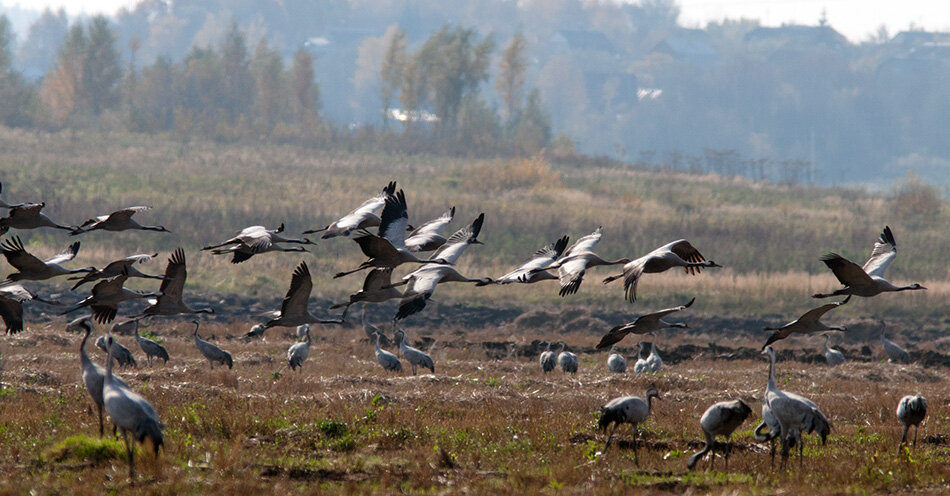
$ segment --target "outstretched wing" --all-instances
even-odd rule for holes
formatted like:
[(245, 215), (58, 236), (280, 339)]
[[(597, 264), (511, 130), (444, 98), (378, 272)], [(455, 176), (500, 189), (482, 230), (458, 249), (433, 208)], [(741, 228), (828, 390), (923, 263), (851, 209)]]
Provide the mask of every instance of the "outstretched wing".
[(113, 212), (107, 217), (111, 219), (122, 220), (126, 220), (131, 218), (135, 213), (145, 211), (152, 208), (149, 206), (133, 206), (118, 210)]
[(170, 257), (164, 273), (164, 277), (160, 287), (160, 291), (163, 296), (175, 299), (181, 299), (187, 275), (185, 255), (183, 250), (180, 246)]
[(857, 286), (873, 284), (873, 282), (869, 275), (858, 265), (836, 253), (829, 253), (820, 258), (834, 274), (841, 284), (848, 286)]
[(45, 263), (26, 251), (21, 240), (17, 235), (0, 242), (0, 251), (5, 257), (10, 265), (22, 272), (38, 272), (46, 269)]
[(455, 206), (452, 206), (449, 210), (443, 213), (437, 218), (430, 220), (419, 226), (410, 233), (409, 237), (430, 233), (434, 233), (438, 234), (442, 228), (448, 224), (453, 220), (455, 212)]
[(851, 298), (850, 294), (845, 299), (839, 302), (834, 302), (823, 305), (810, 310), (801, 316), (798, 320), (803, 322), (808, 321), (814, 322), (819, 320), (824, 314), (833, 309), (848, 303)]
[[(668, 249), (687, 262), (698, 263), (706, 260), (700, 252), (695, 248), (686, 239), (681, 239), (668, 244), (659, 249)], [(691, 274), (697, 274), (701, 272), (701, 267), (684, 267), (684, 272)]]
[(885, 270), (897, 254), (896, 242), (889, 226), (886, 225), (878, 240), (874, 245), (871, 256), (861, 269), (870, 276), (882, 277)]
[(312, 281), (308, 266), (305, 262), (301, 262), (295, 269), (292, 276), (290, 287), (286, 295), (281, 304), (281, 315), (289, 315), (306, 313), (308, 303), (312, 289)]
[(454, 264), (465, 249), (471, 244), (478, 242), (477, 237), (481, 230), (484, 219), (484, 213), (480, 213), (478, 217), (468, 226), (461, 228), (450, 236), (442, 247), (433, 254), (430, 260), (442, 260)]
[(527, 281), (533, 273), (537, 272), (551, 265), (564, 251), (569, 240), (569, 237), (565, 235), (553, 243), (542, 248), (536, 251), (534, 255), (512, 271), (496, 279), (496, 283), (503, 284), (518, 282), (523, 278)]
[(47, 260), (46, 264), (50, 265), (54, 264), (58, 264), (74, 259), (80, 247), (80, 242), (77, 241), (68, 246), (63, 252)]
[(669, 308), (657, 311), (652, 313), (646, 314), (637, 319), (637, 322), (645, 321), (650, 320), (658, 321), (663, 317), (670, 314), (683, 310), (691, 306), (695, 300), (694, 296), (687, 304)]
[(386, 197), (384, 206), (380, 216), (379, 236), (387, 239), (394, 248), (399, 249), (405, 249), (405, 237), (408, 224), (408, 216), (407, 205), (405, 195), (403, 190), (399, 190), (395, 195), (390, 195)]
[(564, 257), (565, 258), (584, 252), (592, 251), (593, 249), (599, 242), (602, 237), (603, 227), (599, 226), (595, 231), (590, 234), (580, 238), (565, 252)]

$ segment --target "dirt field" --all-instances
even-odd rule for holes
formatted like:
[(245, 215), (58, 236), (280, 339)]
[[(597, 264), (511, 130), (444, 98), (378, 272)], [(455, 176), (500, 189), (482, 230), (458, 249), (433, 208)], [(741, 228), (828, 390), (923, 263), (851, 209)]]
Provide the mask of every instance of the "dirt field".
[[(778, 387), (805, 395), (819, 404), (835, 426), (825, 446), (814, 436), (807, 437), (803, 465), (793, 458), (784, 469), (770, 466), (769, 447), (755, 443), (750, 433), (760, 421), (760, 398), (767, 382), (767, 360), (755, 353), (763, 340), (744, 335), (662, 332), (658, 341), (665, 368), (657, 375), (609, 374), (604, 353), (590, 352), (598, 337), (591, 331), (551, 334), (509, 326), (478, 329), (408, 328), (409, 336), (434, 356), (436, 374), (417, 375), (385, 373), (374, 360), (373, 348), (359, 327), (314, 328), (314, 344), (301, 372), (290, 372), (285, 354), (293, 340), (292, 329), (272, 328), (264, 341), (245, 342), (227, 337), (242, 334), (249, 326), (209, 324), (200, 330), (234, 355), (234, 369), (210, 368), (191, 340), (192, 323), (157, 322), (147, 329), (164, 339), (172, 358), (168, 365), (146, 365), (144, 356), (129, 335), (117, 338), (135, 353), (140, 368), (121, 370), (122, 377), (155, 406), (165, 426), (165, 448), (156, 461), (147, 448), (139, 449), (137, 481), (131, 489), (121, 442), (97, 442), (97, 414), (79, 379), (78, 336), (53, 327), (2, 339), (3, 389), (0, 395), (0, 494), (101, 493), (228, 494), (250, 491), (277, 493), (620, 494), (641, 487), (649, 494), (893, 493), (946, 494), (950, 489), (950, 374), (943, 364), (922, 365), (924, 356), (946, 356), (946, 340), (917, 343), (910, 366), (885, 363), (875, 342), (842, 344), (849, 362), (831, 369), (819, 359), (820, 338), (779, 341)], [(718, 458), (713, 470), (686, 472), (686, 459), (702, 446), (698, 418), (714, 401), (743, 398), (756, 414), (738, 430), (728, 472)], [(637, 466), (629, 425), (619, 429), (616, 444), (602, 457), (605, 438), (596, 428), (599, 405), (618, 395), (641, 395), (651, 385), (661, 392), (650, 419), (643, 425)], [(898, 455), (900, 425), (893, 412), (901, 395), (918, 392), (928, 397), (930, 410), (915, 447)], [(535, 339), (563, 339), (580, 354), (579, 374), (541, 373)], [(623, 341), (632, 371), (635, 339)], [(101, 363), (105, 354), (90, 344), (88, 353)]]

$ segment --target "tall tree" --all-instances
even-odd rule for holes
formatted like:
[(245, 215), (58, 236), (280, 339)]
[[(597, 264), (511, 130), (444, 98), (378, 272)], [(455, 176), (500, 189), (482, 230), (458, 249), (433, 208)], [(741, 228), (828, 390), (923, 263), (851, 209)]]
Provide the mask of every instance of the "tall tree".
[(257, 46), (251, 64), (251, 71), (253, 75), (255, 84), (254, 101), (254, 113), (257, 123), (262, 127), (265, 134), (269, 134), (280, 118), (282, 111), (281, 107), (283, 91), (283, 63), (279, 52), (270, 48), (267, 43), (265, 38), (261, 38)]
[(69, 30), (69, 21), (64, 8), (54, 12), (47, 7), (35, 22), (29, 26), (24, 43), (19, 47), (17, 59), (28, 77), (40, 77), (48, 72), (57, 57), (58, 51)]
[(249, 104), (252, 100), (253, 88), (253, 79), (249, 67), (250, 63), (245, 34), (241, 31), (236, 23), (232, 23), (228, 31), (225, 35), (221, 49), (221, 56), (224, 76), (221, 91), (222, 102), (227, 116), (232, 122), (237, 120), (241, 116), (247, 114), (249, 110)]
[(405, 33), (400, 29), (396, 28), (392, 33), (388, 47), (380, 68), (379, 73), (381, 84), (380, 93), (384, 123), (386, 121), (386, 114), (390, 107), (393, 97), (401, 89), (407, 60), (407, 41)]
[(143, 69), (133, 95), (133, 105), (135, 109), (134, 129), (147, 132), (168, 131), (173, 128), (176, 90), (173, 86), (174, 82), (173, 66), (165, 57), (159, 57), (154, 64)]
[(314, 60), (309, 51), (302, 47), (295, 52), (290, 76), (291, 94), (291, 105), (294, 118), (297, 124), (305, 128), (311, 128), (316, 125), (319, 96), (319, 89), (314, 80)]
[(445, 25), (424, 43), (414, 57), (426, 83), (427, 97), (432, 103), (439, 118), (439, 131), (443, 135), (456, 129), (459, 108), (464, 98), (468, 96), (477, 95), (479, 85), (488, 78), (489, 57), (494, 48), (494, 41), (490, 36), (480, 41), (476, 30), (457, 27), (451, 29)]
[(83, 82), (82, 86), (85, 98), (94, 115), (98, 115), (104, 110), (115, 106), (119, 101), (118, 85), (121, 79), (122, 73), (118, 53), (115, 46), (116, 37), (109, 27), (107, 18), (99, 14), (91, 20), (88, 29), (88, 39), (85, 49), (83, 68)]
[(12, 63), (12, 46), (14, 42), (15, 35), (10, 22), (6, 15), (0, 15), (0, 78), (10, 70)]
[(59, 50), (56, 63), (44, 80), (41, 92), (41, 98), (50, 110), (54, 125), (63, 126), (69, 124), (73, 117), (86, 103), (83, 98), (83, 68), (87, 43), (84, 28), (77, 23), (70, 30), (63, 44)]
[(516, 120), (522, 105), (522, 92), (525, 81), (525, 75), (527, 66), (526, 55), (527, 44), (521, 32), (517, 32), (502, 52), (495, 87), (503, 101), (504, 119), (509, 125)]

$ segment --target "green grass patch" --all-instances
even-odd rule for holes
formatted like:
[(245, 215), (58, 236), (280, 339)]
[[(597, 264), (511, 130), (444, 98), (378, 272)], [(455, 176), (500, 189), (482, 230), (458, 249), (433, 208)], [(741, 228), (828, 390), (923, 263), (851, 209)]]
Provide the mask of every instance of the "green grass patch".
[(65, 439), (44, 452), (43, 459), (56, 463), (71, 462), (88, 462), (96, 464), (111, 460), (121, 460), (127, 455), (123, 442), (113, 439), (89, 437), (85, 435), (76, 435)]

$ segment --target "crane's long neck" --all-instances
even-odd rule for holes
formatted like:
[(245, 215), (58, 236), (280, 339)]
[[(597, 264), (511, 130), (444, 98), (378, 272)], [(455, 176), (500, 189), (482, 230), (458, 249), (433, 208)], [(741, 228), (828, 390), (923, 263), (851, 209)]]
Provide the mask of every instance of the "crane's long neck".
[(380, 342), (381, 338), (381, 333), (376, 332), (376, 337), (375, 348), (377, 352), (381, 352)]
[(775, 360), (774, 351), (771, 351), (768, 355), (770, 360), (769, 365), (768, 390), (777, 390), (775, 379), (774, 370)]
[(646, 397), (647, 402), (648, 406), (648, 413), (652, 413), (652, 400), (654, 396), (653, 394), (649, 393), (648, 393)]
[(85, 327), (85, 333), (80, 345), (80, 351), (81, 363), (84, 367), (92, 362), (91, 361), (86, 353), (85, 346), (91, 331), (87, 324)]

